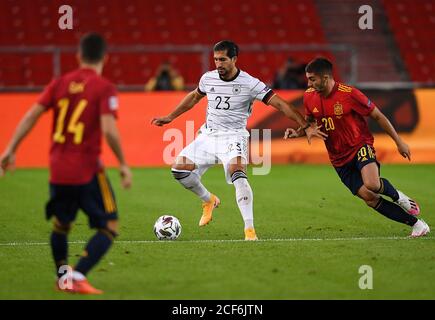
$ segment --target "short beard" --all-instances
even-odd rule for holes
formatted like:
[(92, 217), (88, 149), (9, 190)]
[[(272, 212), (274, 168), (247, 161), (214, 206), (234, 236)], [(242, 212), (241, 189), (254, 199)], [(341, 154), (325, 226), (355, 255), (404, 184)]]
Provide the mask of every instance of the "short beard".
[(325, 79), (326, 80), (322, 81), (319, 87), (318, 91), (321, 93), (323, 93), (327, 87), (327, 80)]

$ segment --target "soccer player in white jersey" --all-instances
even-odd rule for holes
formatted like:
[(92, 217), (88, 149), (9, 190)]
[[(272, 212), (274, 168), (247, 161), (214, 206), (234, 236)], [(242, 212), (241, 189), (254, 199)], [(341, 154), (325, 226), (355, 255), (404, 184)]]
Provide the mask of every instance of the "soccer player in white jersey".
[(173, 177), (186, 188), (196, 194), (203, 202), (203, 213), (198, 225), (203, 226), (212, 221), (212, 211), (221, 203), (217, 196), (209, 192), (201, 182), (201, 177), (209, 167), (221, 162), (224, 168), (227, 182), (235, 186), (236, 200), (245, 224), (245, 240), (257, 240), (253, 219), (253, 193), (247, 178), (246, 172), (248, 160), (248, 143), (249, 133), (246, 128), (247, 120), (251, 113), (254, 100), (259, 100), (283, 112), (285, 116), (294, 120), (305, 130), (309, 143), (314, 136), (324, 139), (325, 134), (319, 131), (317, 126), (311, 126), (301, 114), (276, 94), (261, 81), (236, 67), (237, 58), (239, 50), (237, 45), (230, 41), (220, 41), (214, 47), (214, 58), (216, 69), (205, 73), (201, 78), (198, 87), (186, 95), (170, 115), (151, 119), (153, 125), (161, 126), (169, 123), (182, 114), (190, 109), (206, 96), (208, 101), (206, 123), (200, 128), (200, 133), (195, 140), (181, 151), (172, 167)]

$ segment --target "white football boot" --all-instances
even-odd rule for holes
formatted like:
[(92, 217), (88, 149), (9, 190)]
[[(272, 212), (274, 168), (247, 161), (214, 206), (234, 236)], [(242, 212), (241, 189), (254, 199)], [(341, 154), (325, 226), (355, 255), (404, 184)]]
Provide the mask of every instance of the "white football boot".
[(412, 232), (410, 236), (414, 238), (423, 236), (429, 233), (430, 231), (430, 229), (427, 223), (420, 219), (414, 224), (414, 225), (412, 228)]
[(395, 203), (404, 209), (407, 213), (411, 215), (416, 216), (420, 214), (420, 209), (417, 203), (402, 192), (398, 190), (397, 191), (399, 195), (399, 198)]

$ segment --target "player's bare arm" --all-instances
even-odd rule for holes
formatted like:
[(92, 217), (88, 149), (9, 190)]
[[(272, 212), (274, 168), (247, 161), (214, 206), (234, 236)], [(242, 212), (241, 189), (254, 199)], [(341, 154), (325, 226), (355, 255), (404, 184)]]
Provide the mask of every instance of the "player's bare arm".
[(127, 189), (131, 187), (132, 179), (132, 173), (125, 160), (121, 145), (120, 137), (115, 118), (112, 114), (105, 114), (101, 116), (101, 123), (102, 131), (104, 135), (109, 146), (115, 155), (119, 162), (120, 166), (119, 168), (121, 177), (121, 181), (122, 187)]
[(205, 95), (201, 95), (196, 89), (186, 95), (173, 112), (166, 116), (162, 117), (153, 118), (151, 122), (151, 124), (153, 124), (157, 126), (162, 126), (171, 122), (179, 116), (194, 107), (204, 96)]
[(312, 137), (317, 137), (323, 140), (325, 140), (327, 136), (326, 134), (320, 131), (318, 127), (312, 125), (306, 120), (304, 118), (295, 108), (296, 107), (291, 106), (279, 96), (275, 94), (269, 101), (268, 104), (274, 107), (283, 113), (287, 117), (297, 122), (307, 136), (308, 142), (310, 145)]
[(393, 139), (397, 146), (398, 150), (398, 151), (404, 158), (408, 158), (409, 162), (411, 159), (411, 153), (408, 145), (402, 141), (402, 140), (396, 131), (391, 123), (380, 110), (376, 107), (375, 108), (370, 114), (370, 117), (375, 120), (388, 135)]
[(2, 154), (0, 158), (0, 176), (4, 175), (5, 171), (14, 169), (15, 157), (15, 153), (18, 147), (23, 139), (31, 130), (45, 110), (44, 106), (38, 104), (34, 104), (30, 109), (24, 116), (16, 128), (15, 132), (6, 148)]

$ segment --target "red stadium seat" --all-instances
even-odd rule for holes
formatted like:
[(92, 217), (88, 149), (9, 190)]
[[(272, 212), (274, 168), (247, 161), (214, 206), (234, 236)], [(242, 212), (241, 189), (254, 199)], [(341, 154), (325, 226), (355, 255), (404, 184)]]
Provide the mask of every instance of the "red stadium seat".
[[(275, 0), (271, 2), (260, 0), (237, 2), (233, 0), (222, 0), (218, 2), (208, 2), (200, 0), (189, 0), (177, 2), (170, 0), (138, 0), (120, 1), (94, 0), (90, 2), (83, 0), (70, 0), (74, 14), (74, 30), (60, 30), (57, 26), (59, 17), (58, 8), (65, 2), (61, 0), (21, 0), (8, 2), (4, 9), (0, 10), (0, 45), (65, 46), (77, 46), (77, 41), (85, 32), (94, 31), (102, 33), (111, 45), (185, 45), (200, 44), (209, 46), (224, 38), (232, 39), (241, 45), (256, 44), (294, 44), (325, 43), (320, 22), (313, 0), (304, 1), (294, 0)], [(144, 54), (128, 53), (111, 54), (106, 74), (115, 81), (126, 84), (142, 84), (153, 74), (163, 59), (168, 58), (169, 54), (148, 53)], [(266, 77), (269, 81), (288, 53), (278, 52), (264, 52), (267, 58), (260, 64), (256, 53), (250, 53), (254, 58), (242, 56), (247, 70), (255, 72), (259, 77)], [(189, 84), (196, 85), (202, 71), (202, 61), (199, 53), (179, 53), (174, 64)], [(23, 72), (21, 78), (24, 82), (41, 83), (51, 77), (43, 74), (37, 68), (27, 63), (23, 68), (30, 70), (25, 78)], [(61, 72), (73, 70), (76, 66), (74, 53), (62, 54), (61, 65)], [(50, 67), (45, 69), (47, 74), (52, 72), (52, 62), (43, 62)], [(20, 79), (14, 78), (12, 82), (16, 83)], [(6, 71), (1, 68), (3, 75)]]
[[(431, 0), (421, 0), (417, 2), (408, 0), (401, 0), (393, 1), (383, 0), (383, 4), (402, 55), (412, 80), (420, 82), (433, 82), (433, 72), (435, 71), (433, 65), (433, 59), (428, 58), (435, 50), (435, 3)], [(424, 61), (424, 66), (421, 65)]]

